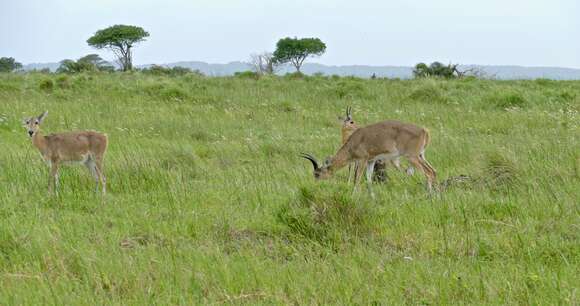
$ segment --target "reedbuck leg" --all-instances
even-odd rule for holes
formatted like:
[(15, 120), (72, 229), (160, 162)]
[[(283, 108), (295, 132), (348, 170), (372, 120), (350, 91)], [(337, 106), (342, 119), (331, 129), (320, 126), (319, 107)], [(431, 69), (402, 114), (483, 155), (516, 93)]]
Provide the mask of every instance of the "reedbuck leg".
[(351, 162), (348, 166), (348, 172), (347, 183), (350, 183), (351, 179), (351, 174), (353, 166), (353, 165)]
[(422, 154), (419, 154), (419, 160), (425, 169), (429, 172), (431, 179), (431, 186), (435, 183), (436, 179), (436, 171), (425, 158), (424, 153), (420, 153)]
[(372, 160), (372, 161), (367, 163), (366, 166), (366, 172), (367, 186), (372, 198), (376, 197), (375, 196), (374, 193), (372, 189), (372, 180), (374, 168), (376, 161), (377, 160)]
[(88, 169), (95, 180), (95, 192), (98, 192), (99, 183), (100, 179), (99, 180), (99, 175), (96, 168), (96, 164), (93, 159), (89, 159), (85, 164)]
[(102, 157), (97, 157), (96, 160), (96, 166), (95, 168), (101, 183), (101, 187), (103, 195), (106, 194), (106, 180), (105, 176), (103, 172), (103, 161)]
[(418, 169), (423, 172), (427, 180), (427, 186), (429, 191), (432, 191), (433, 187), (433, 184), (435, 180), (435, 174), (433, 169), (424, 158), (416, 157), (418, 156), (414, 156), (412, 157), (408, 157), (409, 162)]
[(58, 177), (58, 173), (59, 165), (57, 161), (53, 161), (49, 164), (51, 164), (51, 168), (50, 172), (48, 185), (49, 193), (53, 193), (54, 190), (54, 194), (58, 195), (58, 184), (59, 186)]
[(364, 169), (362, 169), (361, 165), (366, 165), (367, 161), (368, 160), (358, 160), (354, 162), (355, 166), (354, 177), (354, 184), (353, 193), (356, 191), (358, 183), (361, 180)]

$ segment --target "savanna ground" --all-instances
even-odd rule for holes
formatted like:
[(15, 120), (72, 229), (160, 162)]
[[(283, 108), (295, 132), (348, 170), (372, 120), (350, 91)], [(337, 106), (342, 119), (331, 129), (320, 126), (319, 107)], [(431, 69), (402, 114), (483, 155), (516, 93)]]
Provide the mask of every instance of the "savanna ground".
[[(194, 75), (175, 77), (130, 74), (30, 75), (0, 75), (0, 304), (131, 304), (499, 304), (546, 305), (579, 303), (580, 215), (580, 81), (398, 80), (311, 77), (303, 78), (281, 77), (254, 79), (241, 77), (207, 78)], [(426, 157), (437, 170), (439, 182), (463, 174), (471, 177), (429, 197), (425, 190), (423, 176), (389, 172), (390, 182), (375, 185), (376, 201), (370, 197), (363, 186), (353, 195), (344, 170), (328, 181), (315, 183), (310, 163), (297, 155), (308, 151), (321, 159), (337, 150), (340, 140), (337, 118), (349, 104), (354, 107), (354, 118), (363, 125), (390, 118), (413, 122), (431, 129), (432, 140)], [(108, 133), (110, 144), (106, 159), (109, 193), (104, 197), (95, 194), (93, 179), (84, 167), (63, 167), (59, 197), (47, 196), (48, 170), (21, 125), (23, 117), (41, 114), (44, 110), (50, 111), (42, 128), (45, 133), (91, 128)]]

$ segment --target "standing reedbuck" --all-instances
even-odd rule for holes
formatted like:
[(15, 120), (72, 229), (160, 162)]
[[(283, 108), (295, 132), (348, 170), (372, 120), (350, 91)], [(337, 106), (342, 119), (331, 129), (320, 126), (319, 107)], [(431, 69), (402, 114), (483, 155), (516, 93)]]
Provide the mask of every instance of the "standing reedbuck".
[[(350, 137), (354, 131), (358, 129), (357, 125), (354, 121), (352, 117), (352, 109), (349, 105), (346, 109), (345, 117), (337, 117), (342, 122), (341, 129), (341, 145), (344, 145)], [(358, 163), (348, 163), (348, 181), (349, 183), (351, 178), (351, 174), (353, 171), (353, 167), (355, 173), (358, 171), (359, 167)]]
[[(430, 141), (430, 135), (427, 129), (408, 123), (392, 120), (388, 120), (360, 128), (355, 131), (333, 157), (328, 158), (323, 166), (319, 166), (318, 162), (311, 154), (304, 154), (300, 155), (313, 163), (315, 179), (326, 179), (332, 176), (336, 171), (353, 162), (357, 162), (361, 165), (366, 165), (366, 175), (369, 192), (374, 196), (372, 189), (372, 176), (375, 164), (378, 160), (391, 161), (403, 156), (416, 168), (423, 172), (427, 180), (427, 188), (431, 191), (436, 178), (436, 171), (425, 158), (425, 150)], [(356, 171), (354, 179), (355, 189), (363, 171)]]
[(25, 119), (24, 123), (29, 135), (32, 139), (32, 143), (40, 152), (43, 158), (51, 168), (50, 172), (48, 185), (49, 193), (52, 193), (54, 184), (54, 192), (58, 194), (58, 170), (62, 163), (77, 163), (84, 164), (92, 174), (96, 183), (96, 191), (98, 193), (99, 181), (101, 185), (102, 193), (106, 194), (106, 179), (103, 172), (103, 166), (104, 156), (107, 148), (108, 140), (105, 134), (92, 131), (85, 131), (51, 134), (47, 136), (43, 136), (40, 130), (40, 125), (46, 117), (48, 113), (46, 110), (41, 116)]
[[(349, 106), (347, 106), (346, 111), (346, 117), (338, 117), (339, 121), (342, 123), (341, 128), (341, 138), (342, 142), (341, 145), (344, 145), (353, 133), (359, 128), (353, 119), (352, 114), (352, 108)], [(382, 160), (377, 160), (376, 164), (375, 164), (373, 173), (375, 174), (374, 179), (377, 181), (385, 182), (387, 178), (386, 169), (386, 161)], [(358, 163), (349, 163), (348, 168), (348, 181), (350, 182), (353, 165), (354, 165), (354, 170), (355, 176), (360, 167)], [(397, 156), (397, 158), (391, 159), (390, 162), (398, 171), (403, 171), (400, 164), (400, 160)], [(409, 175), (413, 175), (413, 168), (409, 167), (405, 172)]]

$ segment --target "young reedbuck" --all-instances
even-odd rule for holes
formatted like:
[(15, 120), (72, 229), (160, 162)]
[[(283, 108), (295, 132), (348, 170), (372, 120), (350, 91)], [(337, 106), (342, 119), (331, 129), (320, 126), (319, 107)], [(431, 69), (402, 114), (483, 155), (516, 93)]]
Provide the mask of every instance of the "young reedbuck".
[[(314, 168), (314, 176), (317, 180), (330, 178), (336, 171), (353, 162), (357, 162), (361, 165), (366, 165), (366, 176), (369, 190), (373, 196), (371, 184), (374, 166), (378, 160), (391, 161), (403, 156), (416, 168), (423, 172), (426, 177), (428, 189), (431, 191), (436, 178), (436, 171), (425, 158), (425, 151), (430, 141), (430, 135), (427, 129), (408, 123), (392, 120), (388, 120), (360, 128), (353, 132), (344, 145), (339, 149), (335, 155), (327, 159), (324, 165), (320, 166), (315, 157), (309, 154), (302, 154), (301, 156), (311, 161)], [(363, 171), (357, 171), (354, 178), (355, 188)]]
[(46, 117), (48, 113), (47, 111), (37, 117), (28, 118), (24, 121), (28, 134), (32, 138), (32, 143), (40, 152), (43, 158), (51, 168), (50, 172), (48, 185), (49, 193), (58, 192), (58, 173), (60, 166), (64, 163), (77, 163), (84, 164), (89, 170), (95, 179), (96, 185), (96, 192), (98, 192), (100, 182), (102, 193), (106, 194), (106, 180), (103, 169), (104, 156), (107, 148), (108, 140), (105, 134), (92, 131), (85, 131), (51, 134), (44, 137), (40, 129), (40, 125)]
[[(354, 121), (352, 117), (352, 108), (348, 105), (346, 109), (345, 117), (337, 117), (342, 122), (341, 129), (341, 145), (345, 144), (354, 131), (358, 129), (357, 125)], [(348, 181), (350, 182), (351, 177), (351, 173), (353, 173), (353, 167), (356, 174), (360, 166), (356, 163), (348, 163)]]

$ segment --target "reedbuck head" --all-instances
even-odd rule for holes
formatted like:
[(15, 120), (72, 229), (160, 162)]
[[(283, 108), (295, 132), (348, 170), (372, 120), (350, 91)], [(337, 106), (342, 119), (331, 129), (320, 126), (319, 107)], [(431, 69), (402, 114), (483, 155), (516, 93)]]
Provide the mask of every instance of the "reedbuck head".
[(45, 110), (45, 112), (37, 117), (33, 117), (24, 119), (24, 126), (27, 130), (29, 137), (33, 137), (35, 133), (37, 133), (40, 127), (40, 125), (49, 112)]
[(358, 127), (354, 121), (352, 117), (352, 107), (348, 106), (346, 109), (346, 116), (344, 117), (338, 117), (338, 118), (342, 123), (342, 127), (343, 131), (353, 131), (357, 129)]
[(332, 172), (330, 171), (329, 166), (331, 162), (330, 158), (327, 158), (324, 163), (321, 167), (315, 157), (309, 154), (305, 153), (301, 153), (301, 155), (300, 156), (308, 160), (312, 163), (314, 170), (313, 175), (314, 173), (314, 178), (317, 180), (324, 180), (329, 178), (332, 176)]

